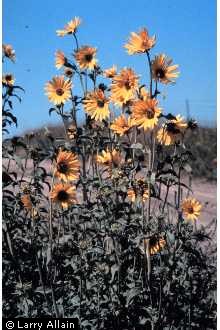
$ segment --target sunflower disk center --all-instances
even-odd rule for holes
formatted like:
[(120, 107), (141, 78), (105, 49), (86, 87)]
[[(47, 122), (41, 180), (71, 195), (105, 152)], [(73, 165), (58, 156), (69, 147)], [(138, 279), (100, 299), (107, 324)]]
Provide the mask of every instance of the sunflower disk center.
[(92, 54), (86, 54), (85, 57), (86, 62), (91, 62), (92, 58), (93, 58)]
[(161, 79), (163, 79), (165, 76), (165, 71), (162, 69), (157, 69), (156, 72), (156, 76)]
[(148, 119), (153, 119), (154, 117), (154, 110), (152, 109), (146, 109), (146, 114)]
[(58, 167), (58, 171), (62, 173), (67, 173), (68, 169), (68, 165), (64, 162), (60, 162), (57, 167)]
[(57, 199), (62, 202), (69, 200), (68, 199), (68, 193), (64, 190), (60, 190), (57, 195)]
[(131, 89), (130, 82), (128, 81), (126, 81), (124, 85), (127, 90)]
[(194, 210), (192, 206), (189, 206), (188, 211), (189, 214), (193, 214), (194, 212)]
[(8, 74), (5, 76), (6, 81), (11, 81), (12, 79), (12, 75)]
[(175, 123), (168, 123), (166, 126), (166, 130), (169, 132), (173, 134), (177, 134), (180, 133), (179, 129), (177, 128)]
[(97, 105), (99, 108), (103, 108), (105, 104), (104, 100), (99, 100), (101, 99), (97, 100)]
[(65, 93), (64, 92), (62, 88), (57, 88), (56, 90), (56, 94), (60, 96), (61, 96)]

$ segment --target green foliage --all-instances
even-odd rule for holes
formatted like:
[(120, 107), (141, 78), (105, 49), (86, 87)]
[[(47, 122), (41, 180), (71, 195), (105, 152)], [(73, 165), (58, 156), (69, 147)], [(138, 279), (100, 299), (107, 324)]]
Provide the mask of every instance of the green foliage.
[[(137, 127), (133, 127), (133, 132), (120, 137), (111, 131), (111, 120), (104, 120), (98, 123), (87, 114), (84, 122), (78, 126), (76, 112), (82, 108), (86, 93), (83, 89), (83, 95), (77, 96), (71, 95), (70, 102), (65, 109), (63, 104), (55, 106), (49, 110), (49, 114), (60, 116), (64, 126), (63, 132), (59, 129), (47, 129), (4, 140), (3, 149), (3, 297), (3, 317), (78, 317), (81, 329), (155, 329), (216, 329), (216, 261), (214, 220), (206, 227), (197, 227), (197, 222), (188, 220), (181, 203), (192, 194), (191, 188), (184, 183), (182, 178), (191, 173), (191, 166), (195, 174), (208, 171), (209, 167), (194, 169), (197, 163), (206, 156), (212, 159), (216, 147), (207, 155), (203, 148), (205, 143), (195, 144), (194, 148), (191, 142), (196, 141), (198, 135), (188, 123), (182, 123), (185, 127), (184, 134), (169, 121), (177, 118), (170, 114), (160, 115), (181, 139), (168, 146), (156, 142), (154, 129), (145, 132)], [(76, 187), (78, 201), (65, 208), (55, 204), (50, 194), (54, 187), (57, 154), (61, 149), (76, 154), (80, 162), (80, 178), (70, 185)], [(102, 83), (102, 69), (96, 66), (90, 73), (65, 60), (83, 85), (95, 89), (97, 85), (108, 92), (110, 88)], [(100, 165), (96, 159), (102, 150), (109, 150), (111, 166), (106, 163)], [(152, 94), (153, 83), (151, 78), (151, 100), (160, 94), (157, 83)], [(69, 138), (68, 130), (69, 124), (75, 124), (74, 138)], [(120, 153), (120, 163), (113, 162), (113, 149)], [(125, 104), (122, 109), (123, 114), (131, 114), (130, 104)], [(215, 137), (210, 132), (203, 136), (200, 129), (201, 140), (205, 142), (206, 136)], [(151, 70), (150, 56), (147, 50), (148, 63)], [(128, 190), (135, 199), (129, 198)], [(11, 101), (7, 98), (5, 104)]]

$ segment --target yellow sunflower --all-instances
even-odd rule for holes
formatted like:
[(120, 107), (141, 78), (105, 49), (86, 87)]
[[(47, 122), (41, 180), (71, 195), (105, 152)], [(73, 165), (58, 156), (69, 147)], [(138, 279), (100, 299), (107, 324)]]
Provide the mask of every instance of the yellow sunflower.
[(182, 203), (182, 205), (181, 205), (184, 217), (186, 217), (187, 220), (193, 220), (191, 221), (197, 220), (201, 212), (202, 205), (194, 198), (186, 198)]
[(127, 119), (126, 117), (123, 113), (122, 115), (115, 119), (115, 120), (111, 125), (110, 127), (113, 131), (121, 136), (122, 136), (130, 130), (135, 124), (135, 120), (130, 117), (130, 115)]
[(107, 78), (113, 78), (117, 73), (117, 68), (114, 64), (111, 68), (107, 69), (106, 68), (103, 72), (103, 75)]
[(50, 81), (45, 85), (46, 94), (48, 97), (49, 101), (54, 103), (56, 105), (64, 104), (71, 96), (71, 91), (72, 83), (70, 80), (66, 80), (65, 81), (64, 76), (57, 76), (52, 78), (52, 81)]
[(7, 57), (13, 61), (15, 61), (15, 52), (12, 47), (11, 45), (7, 44), (8, 45), (4, 44), (3, 43), (2, 48), (3, 55)]
[(128, 68), (124, 68), (113, 78), (111, 87), (112, 95), (111, 97), (113, 102), (117, 103), (117, 102), (121, 103), (125, 103), (129, 101), (133, 98), (136, 91), (138, 87), (138, 77), (132, 69)]
[(68, 34), (72, 34), (76, 33), (78, 27), (81, 23), (81, 19), (78, 17), (76, 17), (66, 24), (64, 28), (65, 29), (59, 30), (56, 31), (57, 35), (62, 37)]
[(52, 201), (58, 204), (64, 208), (67, 208), (71, 205), (75, 203), (77, 203), (76, 194), (76, 188), (70, 184), (57, 183), (53, 188), (53, 189), (50, 194), (50, 199), (51, 197)]
[(130, 38), (128, 42), (124, 47), (126, 48), (129, 55), (137, 54), (139, 53), (143, 53), (150, 50), (155, 44), (156, 40), (155, 36), (151, 37), (149, 36), (148, 32), (144, 27), (139, 33), (131, 32), (131, 34)]
[(59, 69), (64, 66), (67, 61), (65, 56), (63, 52), (59, 50), (57, 50), (55, 54), (55, 65), (57, 69)]
[(9, 86), (13, 86), (15, 81), (15, 79), (13, 75), (11, 74), (6, 74), (4, 75), (3, 75), (2, 79), (2, 83), (5, 85)]
[(152, 62), (152, 73), (153, 79), (162, 83), (167, 84), (175, 81), (175, 77), (176, 79), (179, 75), (179, 72), (176, 71), (176, 69), (180, 66), (176, 65), (171, 65), (172, 61), (172, 59), (168, 58), (165, 54), (161, 54), (157, 56), (156, 56), (154, 60)]
[(154, 236), (153, 236), (149, 238), (145, 238), (142, 243), (139, 247), (141, 252), (144, 254), (146, 253), (145, 249), (149, 247), (150, 254), (153, 255), (159, 252), (165, 247), (166, 243), (165, 239), (161, 238), (158, 238)]
[(56, 161), (56, 167), (55, 176), (62, 180), (66, 182), (76, 180), (80, 177), (79, 176), (80, 163), (77, 157), (74, 153), (68, 151), (64, 151), (60, 150), (57, 156)]
[(132, 188), (129, 188), (127, 192), (127, 196), (130, 201), (134, 203), (137, 199), (141, 198), (141, 199), (143, 202), (147, 200), (149, 197), (149, 193), (147, 185), (144, 181), (143, 179), (139, 179), (135, 181)]
[(179, 142), (183, 133), (187, 127), (187, 124), (184, 119), (179, 115), (177, 115), (175, 119), (170, 120), (162, 125), (157, 134), (157, 138), (158, 142), (167, 146), (170, 145), (172, 145)]
[(103, 150), (101, 155), (98, 155), (96, 159), (99, 164), (104, 165), (108, 167), (112, 167), (113, 166), (117, 167), (120, 164), (121, 160), (121, 156), (120, 152), (115, 149), (111, 150), (113, 151), (106, 150), (108, 151)]
[(133, 101), (132, 110), (132, 116), (136, 121), (136, 123), (139, 128), (143, 128), (145, 131), (149, 129), (153, 129), (157, 124), (158, 122), (158, 118), (161, 113), (161, 108), (157, 108), (158, 102), (156, 99), (148, 98), (145, 100), (138, 100), (134, 102)]
[(84, 46), (79, 49), (79, 50), (75, 52), (75, 58), (81, 70), (82, 69), (89, 69), (93, 70), (96, 65), (97, 61), (95, 58), (96, 52), (97, 51), (96, 48), (88, 46)]
[(104, 119), (108, 118), (110, 113), (109, 108), (109, 100), (101, 89), (98, 89), (93, 92), (88, 93), (83, 103), (84, 105), (85, 112), (91, 116), (91, 118), (96, 120), (97, 121), (101, 121)]

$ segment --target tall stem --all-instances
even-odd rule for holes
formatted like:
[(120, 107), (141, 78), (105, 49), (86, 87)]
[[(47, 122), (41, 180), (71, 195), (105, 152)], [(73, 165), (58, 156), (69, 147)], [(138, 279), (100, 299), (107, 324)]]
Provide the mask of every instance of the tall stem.
[(146, 51), (147, 56), (148, 60), (149, 69), (150, 77), (150, 97), (152, 98), (153, 95), (152, 90), (152, 71), (151, 62), (150, 55), (148, 51)]
[[(86, 90), (84, 86), (83, 79), (81, 72), (82, 71), (78, 71), (78, 69), (76, 72), (79, 76), (81, 85), (83, 92), (85, 98), (86, 95)], [(75, 40), (76, 44), (76, 51), (80, 50), (79, 49), (79, 45), (78, 40), (74, 32), (73, 35), (73, 36)]]
[[(53, 229), (52, 225), (53, 209), (52, 199), (50, 197), (50, 201), (49, 224), (49, 241), (50, 247), (51, 261), (52, 263), (53, 257)], [(59, 318), (59, 314), (56, 302), (54, 290), (53, 285), (53, 281), (51, 278), (50, 284), (51, 288), (52, 298), (54, 309), (56, 317), (57, 318)], [(53, 190), (54, 182), (54, 176), (55, 170), (53, 173), (51, 185), (51, 191)]]

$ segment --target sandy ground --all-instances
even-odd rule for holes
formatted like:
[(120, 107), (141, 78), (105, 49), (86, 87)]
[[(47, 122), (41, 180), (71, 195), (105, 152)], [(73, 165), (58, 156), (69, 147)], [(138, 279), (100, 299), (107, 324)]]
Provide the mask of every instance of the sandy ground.
[(212, 219), (217, 217), (217, 187), (216, 183), (207, 182), (203, 180), (195, 179), (192, 185), (192, 189), (194, 193), (195, 198), (199, 200), (203, 205), (203, 208), (202, 213), (200, 219), (201, 222), (207, 223)]

